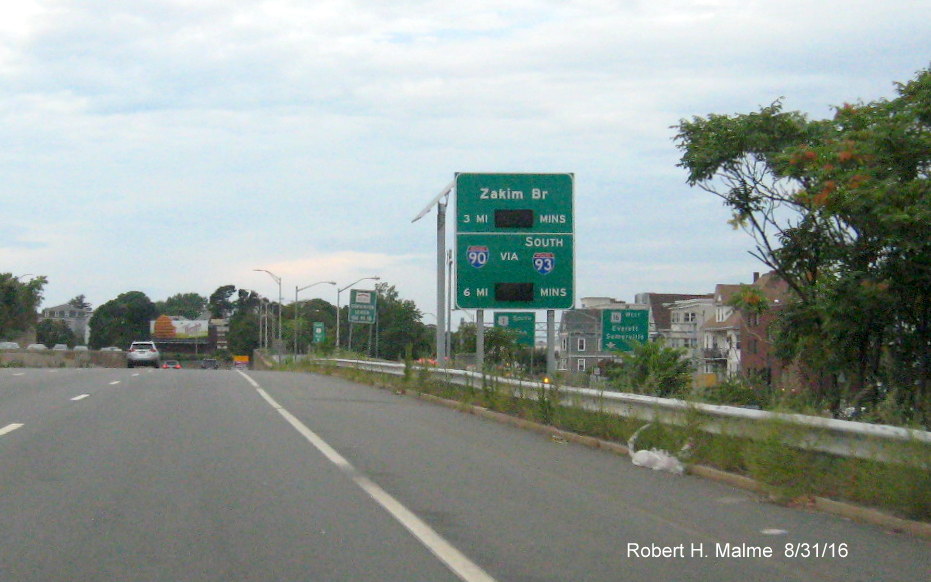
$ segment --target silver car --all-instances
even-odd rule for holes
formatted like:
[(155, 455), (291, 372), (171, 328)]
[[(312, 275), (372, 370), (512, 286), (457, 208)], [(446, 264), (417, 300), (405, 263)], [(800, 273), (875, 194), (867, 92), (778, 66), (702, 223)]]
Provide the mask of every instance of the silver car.
[(158, 368), (160, 364), (160, 354), (154, 342), (150, 341), (136, 341), (131, 344), (127, 354), (127, 359), (128, 367), (131, 368), (138, 366), (150, 366)]

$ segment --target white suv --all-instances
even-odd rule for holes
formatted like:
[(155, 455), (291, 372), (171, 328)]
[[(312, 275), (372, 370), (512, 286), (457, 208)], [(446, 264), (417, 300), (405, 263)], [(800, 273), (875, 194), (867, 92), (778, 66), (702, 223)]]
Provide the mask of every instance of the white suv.
[(158, 368), (160, 364), (160, 355), (153, 341), (137, 341), (132, 343), (128, 351), (127, 358), (128, 367), (132, 368), (136, 366), (151, 366)]

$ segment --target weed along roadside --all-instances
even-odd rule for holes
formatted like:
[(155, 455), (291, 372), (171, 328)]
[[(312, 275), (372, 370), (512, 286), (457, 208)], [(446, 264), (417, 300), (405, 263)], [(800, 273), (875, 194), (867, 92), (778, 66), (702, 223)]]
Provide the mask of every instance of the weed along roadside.
[(882, 462), (863, 454), (875, 445), (865, 441), (859, 457), (847, 457), (809, 448), (802, 449), (786, 444), (812, 438), (812, 431), (797, 435), (800, 429), (778, 420), (761, 421), (741, 428), (738, 436), (725, 430), (708, 431), (707, 420), (695, 408), (686, 408), (676, 423), (625, 417), (603, 407), (583, 407), (577, 398), (555, 384), (533, 388), (502, 383), (495, 377), (485, 375), (461, 385), (441, 380), (443, 375), (424, 367), (406, 366), (397, 375), (336, 365), (327, 360), (283, 364), (274, 369), (331, 375), (416, 397), (550, 436), (555, 442), (573, 442), (628, 456), (627, 440), (639, 429), (636, 448), (677, 452), (690, 474), (723, 482), (757, 492), (772, 502), (836, 514), (896, 531), (931, 538), (931, 447), (922, 441), (902, 442), (893, 455), (884, 447)]

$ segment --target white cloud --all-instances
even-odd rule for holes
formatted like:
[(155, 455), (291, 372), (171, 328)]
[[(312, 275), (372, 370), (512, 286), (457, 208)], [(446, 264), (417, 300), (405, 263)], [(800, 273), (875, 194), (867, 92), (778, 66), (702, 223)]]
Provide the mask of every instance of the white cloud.
[[(405, 295), (430, 304), (435, 289), (432, 220), (409, 221), (457, 171), (575, 172), (579, 293), (627, 297), (643, 290), (707, 291), (716, 282), (761, 269), (746, 253), (752, 241), (726, 226), (727, 213), (714, 198), (686, 187), (669, 126), (688, 116), (749, 111), (784, 95), (787, 107), (827, 116), (830, 104), (892, 96), (892, 85), (928, 65), (930, 8), (919, 3), (766, 2), (721, 0), (451, 2), (431, 0), (392, 2), (349, 1), (71, 1), (23, 2), (6, 2), (0, 30), (0, 122), (3, 222), (0, 232), (0, 269), (49, 274), (48, 300), (58, 303), (83, 292), (97, 304), (136, 287), (158, 298), (189, 290), (208, 294), (222, 284), (272, 289), (255, 267), (281, 270), (287, 287), (331, 278), (342, 283), (375, 272)], [(140, 261), (127, 249), (146, 248), (157, 260)]]

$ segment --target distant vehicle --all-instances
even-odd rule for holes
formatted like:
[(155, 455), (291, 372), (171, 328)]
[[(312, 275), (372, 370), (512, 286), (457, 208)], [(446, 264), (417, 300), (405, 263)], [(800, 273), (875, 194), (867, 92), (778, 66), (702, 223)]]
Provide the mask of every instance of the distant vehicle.
[(89, 350), (88, 346), (84, 345), (77, 345), (72, 349), (75, 351), (89, 351)]
[(215, 359), (204, 359), (201, 363), (201, 369), (219, 369), (219, 362)]
[(26, 349), (28, 350), (35, 351), (44, 351), (48, 349), (44, 344), (35, 343), (33, 344), (29, 344)]
[(181, 369), (182, 367), (178, 361), (174, 360), (167, 360), (160, 366), (164, 369)]
[(108, 346), (110, 347), (105, 347), (100, 349), (100, 351), (121, 352), (122, 352), (122, 349), (118, 347), (112, 346)]
[(20, 345), (15, 342), (0, 342), (0, 349), (5, 350), (16, 350), (20, 349)]
[(138, 366), (151, 366), (158, 368), (160, 364), (160, 354), (154, 342), (150, 341), (137, 341), (132, 343), (128, 351), (127, 360), (128, 367), (131, 368)]
[(55, 344), (52, 349), (54, 351), (66, 351), (70, 348), (65, 344)]

